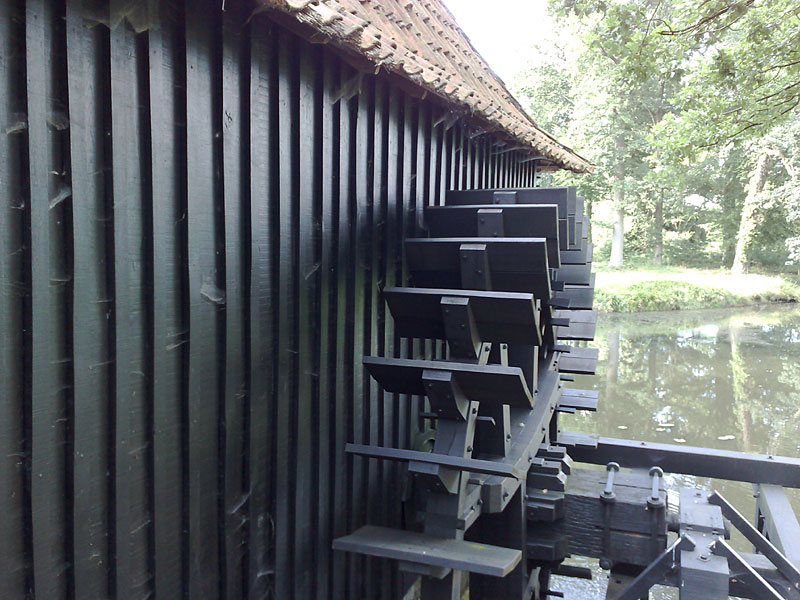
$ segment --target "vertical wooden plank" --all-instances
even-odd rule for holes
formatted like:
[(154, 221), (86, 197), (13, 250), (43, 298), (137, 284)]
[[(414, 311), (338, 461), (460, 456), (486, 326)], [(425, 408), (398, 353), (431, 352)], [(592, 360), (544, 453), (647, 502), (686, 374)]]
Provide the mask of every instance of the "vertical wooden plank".
[(64, 289), (70, 280), (63, 263), (64, 205), (71, 193), (68, 181), (63, 179), (64, 161), (61, 150), (66, 116), (56, 74), (60, 64), (51, 58), (64, 50), (58, 46), (58, 28), (62, 16), (56, 3), (39, 0), (32, 0), (26, 4), (25, 18), (30, 199), (28, 216), (30, 229), (29, 247), (30, 311), (28, 318), (30, 333), (30, 361), (27, 374), (30, 382), (30, 442), (32, 551), (34, 586), (38, 598), (64, 598), (68, 592), (67, 538), (68, 516), (65, 501), (67, 482), (65, 447), (67, 436), (66, 392), (68, 357), (64, 335)]
[(224, 494), (226, 598), (241, 598), (243, 591), (245, 503), (244, 468), (246, 458), (245, 435), (245, 408), (248, 397), (245, 333), (248, 318), (244, 293), (247, 274), (245, 257), (249, 255), (249, 225), (247, 221), (249, 208), (249, 95), (248, 91), (249, 71), (249, 39), (244, 28), (248, 16), (239, 4), (223, 12), (222, 85), (222, 129), (224, 197), (225, 281), (225, 311), (226, 359), (224, 413)]
[[(353, 285), (353, 360), (352, 419), (352, 438), (354, 443), (366, 443), (369, 439), (369, 411), (367, 375), (361, 363), (362, 357), (369, 352), (368, 308), (365, 298), (371, 275), (370, 244), (371, 214), (368, 209), (373, 185), (372, 168), (374, 135), (374, 79), (364, 79), (358, 99), (355, 132), (355, 202), (350, 215), (353, 245), (352, 259), (354, 264)], [(352, 458), (353, 469), (351, 519), (348, 529), (353, 530), (364, 523), (368, 478), (368, 461), (362, 458)], [(350, 560), (349, 597), (353, 599), (362, 597), (363, 558), (357, 557)]]
[(321, 109), (322, 170), (320, 178), (322, 196), (320, 210), (321, 227), (320, 306), (320, 362), (318, 422), (317, 433), (319, 454), (316, 474), (317, 482), (316, 501), (315, 544), (319, 554), (316, 567), (316, 598), (341, 597), (332, 595), (332, 581), (335, 577), (330, 542), (335, 536), (336, 513), (341, 510), (340, 499), (336, 494), (336, 481), (343, 478), (344, 470), (336, 470), (336, 440), (341, 424), (339, 412), (342, 399), (337, 397), (339, 347), (337, 343), (338, 289), (338, 271), (344, 266), (338, 263), (338, 244), (340, 117), (342, 102), (338, 101), (341, 71), (334, 55), (324, 52)]
[(462, 159), (464, 163), (464, 185), (465, 189), (474, 189), (474, 183), (473, 177), (474, 171), (473, 166), (474, 158), (474, 144), (470, 136), (470, 131), (465, 128), (462, 130), (463, 138), (463, 142), (462, 151), (464, 155)]
[(294, 466), (296, 481), (293, 503), (295, 525), (294, 536), (294, 597), (314, 597), (314, 544), (312, 528), (315, 520), (312, 479), (318, 456), (318, 440), (314, 439), (318, 428), (319, 390), (319, 344), (320, 324), (319, 295), (320, 264), (319, 249), (320, 235), (319, 206), (321, 198), (321, 174), (322, 166), (320, 114), (321, 104), (321, 48), (302, 44), (299, 53), (299, 90), (298, 124), (296, 131), (299, 156), (293, 161), (299, 180), (299, 195), (297, 201), (297, 244), (298, 298), (296, 302), (298, 342), (298, 390), (293, 402), (296, 412), (295, 425), (296, 449)]
[(110, 44), (112, 168), (113, 186), (114, 334), (115, 348), (114, 391), (115, 489), (116, 517), (114, 538), (116, 560), (116, 595), (124, 597), (147, 590), (149, 586), (150, 524), (147, 472), (148, 454), (150, 450), (147, 429), (149, 396), (146, 381), (146, 365), (147, 339), (145, 333), (144, 228), (144, 204), (142, 174), (140, 160), (142, 153), (140, 111), (140, 89), (137, 79), (137, 69), (141, 59), (133, 31), (126, 23), (111, 31)]
[[(350, 531), (353, 520), (355, 495), (354, 494), (356, 473), (355, 462), (344, 453), (345, 443), (355, 439), (356, 428), (354, 414), (356, 399), (354, 388), (356, 361), (354, 346), (355, 338), (355, 287), (356, 257), (355, 228), (357, 199), (356, 194), (356, 139), (359, 96), (349, 99), (338, 100), (339, 114), (338, 213), (334, 215), (338, 244), (336, 257), (339, 267), (337, 280), (336, 345), (339, 350), (336, 371), (336, 431), (333, 469), (340, 475), (335, 478), (333, 538), (338, 537)], [(338, 552), (333, 554), (333, 569), (332, 598), (351, 598), (354, 594), (348, 587), (354, 559), (349, 553)], [(337, 89), (341, 91), (356, 74), (351, 68), (341, 66)]]
[(441, 166), (442, 170), (442, 187), (440, 188), (441, 202), (445, 202), (446, 192), (456, 188), (454, 168), (455, 168), (455, 163), (453, 159), (453, 138), (455, 129), (443, 130), (443, 142)]
[(190, 336), (188, 415), (189, 541), (189, 597), (216, 597), (222, 583), (220, 561), (219, 506), (220, 495), (218, 426), (220, 415), (221, 368), (225, 359), (220, 354), (220, 341), (223, 331), (220, 315), (225, 303), (224, 270), (218, 256), (218, 240), (222, 238), (217, 217), (218, 209), (215, 151), (220, 115), (214, 112), (215, 83), (213, 73), (215, 68), (214, 23), (206, 14), (212, 9), (210, 3), (200, 7), (193, 3), (186, 3), (187, 198), (189, 311)]
[[(439, 194), (439, 175), (441, 170), (437, 165), (441, 157), (440, 129), (432, 125), (432, 109), (424, 103), (419, 103), (416, 137), (417, 154), (416, 219), (408, 225), (408, 229), (404, 237), (415, 237), (422, 234), (422, 223), (424, 219), (424, 207), (431, 204), (436, 205), (443, 201)], [(418, 416), (423, 407), (423, 396), (412, 396), (411, 407), (405, 447), (412, 448), (415, 435), (423, 426)], [(412, 358), (423, 358), (430, 355), (431, 347), (431, 340), (413, 339)]]
[(187, 181), (186, 169), (185, 82), (185, 58), (181, 43), (182, 21), (169, 20), (148, 32), (149, 49), (152, 223), (153, 241), (152, 264), (153, 340), (153, 433), (154, 589), (156, 598), (183, 598), (185, 591), (187, 557), (183, 529), (188, 516), (184, 488), (184, 480), (187, 458), (184, 454), (185, 411), (188, 398), (187, 380), (190, 336), (188, 328), (188, 273), (185, 265)]
[(27, 151), (26, 112), (24, 12), (19, 2), (5, 0), (0, 3), (0, 122), (7, 125), (0, 138), (0, 220), (0, 335), (0, 447), (0, 479), (3, 483), (0, 493), (0, 537), (3, 541), (0, 551), (0, 588), (10, 597), (24, 597), (30, 587), (32, 574), (27, 559), (29, 541), (26, 537), (26, 525), (30, 525), (26, 477), (25, 436), (26, 413), (29, 408), (25, 387), (26, 350), (31, 341), (25, 339), (26, 298), (28, 287), (25, 264), (26, 195), (24, 155)]
[(429, 129), (422, 135), (430, 135), (431, 140), (430, 169), (430, 181), (428, 201), (427, 204), (434, 205), (444, 205), (445, 201), (445, 183), (443, 179), (443, 145), (444, 141), (443, 132), (443, 127), (434, 125), (434, 117), (432, 111), (429, 117)]
[(275, 162), (277, 158), (277, 107), (275, 47), (272, 23), (256, 18), (252, 22), (250, 93), (250, 265), (250, 386), (249, 443), (248, 558), (249, 598), (263, 598), (274, 583), (274, 489), (271, 483), (274, 472), (273, 465), (275, 454), (273, 429), (275, 424), (273, 396), (278, 360), (275, 350), (277, 316), (274, 310), (277, 293), (274, 253), (278, 240), (276, 219), (278, 200)]
[(73, 538), (75, 593), (77, 597), (105, 598), (109, 595), (109, 568), (111, 557), (108, 541), (110, 507), (107, 480), (109, 465), (109, 416), (108, 401), (111, 391), (112, 362), (110, 321), (113, 293), (107, 268), (107, 251), (111, 238), (108, 229), (112, 212), (108, 197), (110, 186), (105, 176), (110, 160), (105, 154), (105, 115), (108, 78), (107, 32), (104, 28), (87, 28), (84, 21), (84, 6), (81, 1), (67, 5), (67, 66), (70, 107), (70, 157), (72, 169), (72, 217), (74, 232), (74, 267), (73, 324), (75, 353), (74, 422), (74, 525)]
[[(417, 186), (424, 186), (424, 182), (420, 181), (418, 152), (419, 104), (403, 93), (403, 117), (402, 121), (403, 133), (402, 154), (398, 162), (399, 179), (396, 204), (389, 210), (394, 213), (393, 227), (390, 231), (391, 239), (386, 252), (395, 259), (394, 280), (393, 285), (405, 286), (407, 269), (404, 258), (403, 243), (408, 234), (409, 226), (413, 227), (419, 217), (417, 202), (418, 197)], [(408, 433), (410, 420), (411, 396), (401, 395), (397, 404), (393, 426), (392, 442), (395, 447), (408, 447)], [(402, 338), (393, 330), (395, 356), (410, 358), (413, 351), (413, 340)], [(397, 499), (402, 497), (402, 479), (403, 469), (397, 463), (390, 484), (390, 494)], [(396, 528), (401, 525), (400, 513), (401, 505), (398, 503), (391, 521)]]
[(252, 23), (250, 94), (250, 219), (251, 252), (250, 299), (250, 428), (248, 526), (249, 566), (249, 598), (263, 598), (274, 588), (274, 544), (275, 496), (273, 483), (275, 454), (275, 407), (274, 396), (278, 365), (277, 345), (277, 315), (275, 311), (278, 293), (275, 252), (279, 238), (277, 230), (278, 182), (276, 161), (278, 157), (277, 114), (278, 110), (275, 41), (273, 25), (264, 19), (255, 18)]
[(295, 510), (294, 503), (296, 488), (295, 456), (297, 449), (296, 429), (298, 386), (298, 299), (299, 275), (298, 270), (299, 234), (298, 206), (299, 186), (298, 74), (296, 61), (298, 46), (295, 39), (281, 28), (278, 32), (278, 91), (279, 113), (277, 126), (279, 138), (279, 279), (281, 287), (279, 294), (279, 366), (277, 419), (276, 538), (276, 597), (294, 597), (294, 578)]

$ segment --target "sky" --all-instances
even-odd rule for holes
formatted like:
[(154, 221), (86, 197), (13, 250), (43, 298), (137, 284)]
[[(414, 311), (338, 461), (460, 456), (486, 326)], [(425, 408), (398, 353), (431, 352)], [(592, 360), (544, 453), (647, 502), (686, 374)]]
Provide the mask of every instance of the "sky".
[(445, 5), (454, 14), (459, 25), (469, 38), (476, 49), (506, 84), (510, 84), (515, 74), (524, 67), (526, 62), (531, 56), (530, 46), (535, 39), (541, 36), (551, 28), (552, 21), (547, 12), (547, 0), (444, 0)]

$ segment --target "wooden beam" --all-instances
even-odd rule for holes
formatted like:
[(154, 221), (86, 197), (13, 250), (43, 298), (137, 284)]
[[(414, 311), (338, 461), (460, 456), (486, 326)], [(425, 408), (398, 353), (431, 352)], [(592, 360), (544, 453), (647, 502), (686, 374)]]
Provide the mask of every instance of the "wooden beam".
[(800, 567), (800, 525), (784, 491), (780, 486), (763, 484), (758, 486), (758, 496), (757, 505), (758, 511), (764, 520), (763, 532), (768, 538), (786, 557), (793, 564)]
[[(754, 483), (763, 483), (780, 485), (785, 487), (800, 488), (800, 459), (780, 456), (755, 454), (734, 451), (600, 437), (596, 449), (578, 445), (569, 451), (574, 461), (595, 464), (605, 464), (614, 461), (627, 468), (647, 468), (658, 465), (666, 472)], [(574, 434), (567, 434), (567, 440)]]

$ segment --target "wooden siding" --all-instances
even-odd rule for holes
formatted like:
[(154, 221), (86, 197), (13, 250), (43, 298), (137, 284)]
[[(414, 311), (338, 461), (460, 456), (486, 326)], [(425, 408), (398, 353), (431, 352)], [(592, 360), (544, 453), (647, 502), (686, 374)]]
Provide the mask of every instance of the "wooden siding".
[(420, 399), (383, 394), (360, 366), (362, 355), (403, 356), (443, 355), (441, 345), (397, 338), (380, 291), (405, 280), (402, 238), (421, 234), (423, 205), (443, 203), (445, 189), (534, 185), (534, 164), (450, 116), (445, 106), (413, 98), (385, 76), (361, 76), (324, 46), (308, 43), (234, 1), (221, 13), (218, 1), (174, 7), (158, 28), (136, 34), (128, 24), (87, 26), (83, 1), (0, 0), (0, 479), (0, 586), (6, 598), (397, 598), (402, 583), (391, 565), (331, 552), (330, 541), (366, 523), (400, 525), (401, 472), (398, 466), (345, 458), (345, 442), (409, 447), (417, 429)]

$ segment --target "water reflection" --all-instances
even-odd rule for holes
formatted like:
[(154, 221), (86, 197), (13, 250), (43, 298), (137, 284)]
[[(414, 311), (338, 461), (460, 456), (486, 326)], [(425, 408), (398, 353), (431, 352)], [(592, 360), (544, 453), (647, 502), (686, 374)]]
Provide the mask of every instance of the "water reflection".
[[(601, 390), (598, 413), (564, 415), (561, 426), (566, 430), (598, 433), (605, 436), (793, 456), (800, 456), (800, 307), (793, 305), (715, 311), (601, 315), (595, 343), (600, 353), (597, 377), (576, 377), (574, 387)], [(720, 490), (744, 515), (754, 515), (754, 501), (750, 484), (727, 483), (686, 476), (672, 476), (671, 483)], [(558, 581), (570, 599), (604, 597), (596, 592), (604, 586)], [(800, 510), (800, 495), (794, 490), (789, 494), (796, 511)], [(751, 551), (745, 541), (736, 535), (732, 542), (742, 550)], [(658, 591), (652, 598), (678, 598), (676, 593)], [(598, 570), (601, 581), (605, 582), (605, 572)]]

